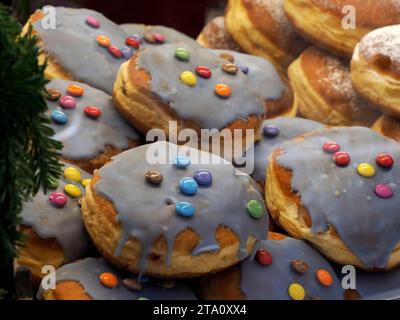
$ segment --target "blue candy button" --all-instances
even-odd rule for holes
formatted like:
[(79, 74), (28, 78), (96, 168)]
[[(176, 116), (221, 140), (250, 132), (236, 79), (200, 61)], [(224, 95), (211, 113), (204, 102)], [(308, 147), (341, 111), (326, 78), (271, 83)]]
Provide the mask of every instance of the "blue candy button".
[(185, 217), (190, 217), (194, 215), (195, 211), (195, 209), (190, 203), (186, 202), (178, 202), (176, 205), (176, 210), (178, 214), (179, 215)]
[(121, 51), (124, 58), (127, 59), (131, 58), (133, 54), (133, 51), (129, 48), (127, 47), (123, 47), (122, 49), (121, 47)]
[(212, 175), (210, 171), (206, 170), (199, 170), (194, 173), (194, 178), (198, 184), (198, 185), (203, 186), (210, 186), (212, 183)]
[(182, 178), (179, 183), (179, 187), (181, 192), (187, 195), (195, 195), (198, 189), (198, 184), (195, 179), (194, 179), (190, 177), (185, 177), (187, 178)]
[(177, 156), (175, 161), (175, 165), (180, 168), (184, 168), (188, 167), (191, 163), (191, 159), (185, 156)]
[(51, 119), (52, 119), (54, 123), (59, 124), (66, 124), (68, 122), (68, 118), (66, 114), (63, 112), (59, 110), (53, 110), (51, 113)]

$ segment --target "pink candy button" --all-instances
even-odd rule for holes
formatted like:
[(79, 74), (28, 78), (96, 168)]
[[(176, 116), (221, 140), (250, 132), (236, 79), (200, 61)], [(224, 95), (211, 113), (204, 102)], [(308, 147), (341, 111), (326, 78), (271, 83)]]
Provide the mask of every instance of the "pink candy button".
[(61, 208), (65, 206), (68, 201), (68, 197), (63, 193), (59, 192), (54, 192), (49, 195), (49, 199), (50, 203), (57, 207)]
[(100, 21), (92, 16), (88, 16), (86, 19), (86, 23), (93, 28), (94, 28), (98, 29), (100, 26)]
[(76, 103), (75, 99), (71, 96), (63, 96), (59, 99), (59, 103), (62, 108), (67, 109), (74, 109), (76, 107)]
[(389, 185), (383, 184), (379, 184), (375, 186), (375, 192), (377, 196), (384, 199), (388, 199), (392, 197), (393, 197), (394, 193), (392, 189)]

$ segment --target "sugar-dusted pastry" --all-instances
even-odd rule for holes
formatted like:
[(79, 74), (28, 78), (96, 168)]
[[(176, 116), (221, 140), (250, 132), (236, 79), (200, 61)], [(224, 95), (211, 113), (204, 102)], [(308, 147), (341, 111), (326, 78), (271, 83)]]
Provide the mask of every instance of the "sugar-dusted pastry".
[(395, 25), (378, 29), (366, 35), (356, 47), (351, 63), (351, 74), (354, 87), (361, 96), (382, 111), (387, 114), (400, 119), (400, 25)]
[(209, 300), (316, 300), (343, 300), (343, 290), (340, 282), (330, 264), (316, 251), (302, 240), (293, 239), (280, 234), (270, 232), (268, 240), (257, 243), (255, 253), (240, 264), (221, 272), (204, 277), (201, 282), (200, 291), (201, 298)]
[(196, 300), (194, 293), (184, 284), (178, 281), (158, 281), (154, 279), (138, 279), (137, 276), (118, 270), (113, 267), (102, 258), (92, 258), (91, 257), (78, 261), (63, 266), (56, 271), (56, 288), (48, 290), (41, 288), (38, 294), (39, 299), (50, 300)]
[(286, 67), (306, 48), (306, 42), (301, 38), (297, 34), (288, 20), (284, 11), (283, 6), (284, 0), (229, 0), (225, 15), (225, 23), (227, 30), (244, 51), (250, 54), (260, 56), (274, 61), (281, 66)]
[(83, 218), (88, 231), (95, 244), (104, 257), (116, 266), (130, 271), (160, 278), (180, 278), (191, 277), (221, 270), (231, 266), (250, 254), (257, 239), (265, 239), (268, 228), (268, 214), (257, 185), (248, 175), (241, 174), (229, 163), (218, 156), (195, 149), (177, 146), (167, 142), (157, 142), (129, 150), (120, 154), (95, 173), (82, 204)]
[(327, 129), (320, 129), (285, 143), (273, 151), (270, 157), (266, 185), (266, 198), (269, 211), (274, 220), (292, 236), (309, 241), (332, 261), (345, 265), (352, 265), (368, 270), (391, 269), (400, 263), (400, 236), (398, 232), (400, 225), (399, 207), (400, 201), (400, 161), (400, 144), (377, 133), (370, 129), (362, 127), (338, 127)]
[(373, 129), (378, 132), (385, 136), (386, 136), (395, 140), (400, 143), (400, 120), (385, 115), (378, 119), (371, 129)]
[(74, 164), (90, 172), (106, 163), (113, 156), (124, 150), (138, 145), (140, 140), (139, 135), (119, 113), (112, 103), (112, 97), (105, 93), (82, 83), (67, 80), (55, 79), (46, 85), (47, 92), (45, 94), (47, 104), (49, 109), (47, 113), (51, 120), (51, 126), (55, 132), (54, 139), (62, 142), (63, 146), (61, 153), (62, 158), (66, 161)]
[(222, 49), (238, 51), (238, 52), (243, 51), (240, 47), (232, 37), (227, 31), (225, 27), (225, 18), (222, 16), (218, 16), (207, 23), (197, 38), (197, 42), (203, 46), (207, 48), (214, 49)]
[(346, 126), (358, 125), (370, 127), (382, 113), (369, 105), (358, 96), (352, 85), (350, 69), (348, 62), (331, 55), (314, 47), (309, 47), (300, 56), (289, 68), (288, 72), (293, 88), (295, 95), (295, 104), (298, 109), (300, 114), (306, 118), (321, 122), (326, 124), (335, 126), (339, 125)]
[(272, 118), (280, 116), (295, 116), (297, 112), (293, 100), (293, 91), (290, 83), (284, 73), (277, 69), (270, 61), (260, 57), (244, 54), (229, 50), (214, 50), (220, 57), (238, 66), (239, 69), (247, 75), (254, 88), (256, 88), (264, 98), (264, 102), (266, 115), (267, 118)]
[(46, 265), (50, 265), (56, 268), (73, 261), (83, 256), (87, 251), (89, 240), (82, 220), (80, 208), (80, 199), (84, 192), (84, 186), (88, 184), (92, 176), (77, 167), (68, 164), (64, 164), (63, 169), (63, 175), (59, 180), (52, 183), (46, 193), (41, 190), (30, 200), (23, 205), (20, 229), (24, 233), (25, 237), (23, 245), (19, 247), (19, 251), (18, 260), (19, 264), (30, 267), (35, 283), (43, 277), (42, 271), (42, 267)]
[(362, 37), (372, 30), (385, 26), (400, 23), (400, 5), (398, 0), (380, 0), (378, 1), (352, 0), (284, 0), (284, 7), (288, 18), (295, 28), (298, 33), (315, 45), (324, 49), (328, 49), (331, 53), (341, 57), (351, 58), (354, 49)]

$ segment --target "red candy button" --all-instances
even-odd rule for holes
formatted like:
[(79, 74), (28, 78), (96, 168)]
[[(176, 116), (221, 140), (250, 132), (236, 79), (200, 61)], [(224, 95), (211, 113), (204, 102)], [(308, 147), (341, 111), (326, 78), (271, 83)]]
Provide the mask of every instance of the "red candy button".
[(345, 152), (336, 152), (334, 155), (334, 160), (336, 164), (337, 165), (341, 167), (345, 167), (349, 165), (351, 159), (349, 154)]
[(121, 58), (123, 54), (122, 53), (120, 49), (115, 46), (111, 45), (108, 48), (109, 53), (116, 58)]
[(393, 166), (394, 162), (394, 160), (392, 156), (391, 155), (382, 153), (383, 154), (379, 154), (376, 158), (376, 161), (378, 165), (384, 168), (390, 168)]
[(126, 37), (125, 43), (130, 46), (136, 49), (138, 49), (140, 46), (140, 42), (136, 40), (136, 39), (132, 37), (128, 37), (127, 39)]
[(331, 153), (335, 153), (339, 151), (340, 151), (341, 148), (340, 145), (333, 141), (329, 141), (324, 144), (323, 149), (326, 152)]
[(260, 264), (265, 265), (271, 265), (272, 263), (272, 255), (267, 251), (263, 249), (258, 249), (256, 255), (257, 260)]
[(84, 108), (84, 111), (87, 116), (95, 119), (100, 117), (102, 113), (101, 109), (95, 106), (88, 106)]
[(197, 66), (195, 70), (198, 75), (203, 78), (205, 78), (207, 79), (211, 77), (212, 73), (211, 71), (208, 67), (204, 66)]

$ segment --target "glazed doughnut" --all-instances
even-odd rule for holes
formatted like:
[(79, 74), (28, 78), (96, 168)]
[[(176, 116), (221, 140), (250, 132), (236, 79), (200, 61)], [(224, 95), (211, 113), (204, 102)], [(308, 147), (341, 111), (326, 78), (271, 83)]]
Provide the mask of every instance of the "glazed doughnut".
[(200, 297), (207, 300), (305, 300), (343, 300), (343, 291), (340, 282), (331, 266), (322, 256), (303, 241), (291, 238), (275, 233), (270, 233), (268, 241), (261, 241), (256, 245), (255, 254), (245, 260), (239, 265), (215, 274), (206, 277), (201, 281), (200, 290)]
[(62, 178), (50, 185), (46, 194), (41, 190), (29, 201), (24, 204), (21, 216), (21, 221), (20, 230), (25, 234), (25, 240), (22, 246), (19, 247), (19, 253), (18, 260), (19, 264), (29, 267), (31, 271), (35, 284), (43, 277), (42, 268), (45, 265), (51, 265), (57, 268), (65, 264), (73, 261), (83, 256), (86, 252), (88, 247), (89, 241), (82, 219), (80, 209), (80, 198), (84, 191), (84, 186), (91, 180), (91, 175), (76, 167), (68, 164), (64, 164), (63, 169), (64, 172)]
[(208, 22), (199, 35), (197, 39), (197, 42), (204, 47), (212, 49), (223, 49), (236, 51), (240, 52), (243, 51), (240, 47), (226, 30), (225, 25), (225, 18), (222, 16), (220, 16), (215, 18)]
[(47, 115), (51, 120), (51, 127), (55, 132), (54, 139), (62, 142), (61, 158), (65, 161), (71, 163), (89, 172), (104, 165), (111, 157), (126, 149), (139, 145), (140, 138), (138, 134), (120, 114), (113, 105), (111, 96), (86, 84), (59, 79), (53, 80), (46, 85), (47, 92), (45, 95), (48, 108)]
[(372, 128), (373, 129), (383, 135), (393, 139), (398, 142), (400, 142), (400, 121), (396, 119), (389, 116), (381, 116), (383, 117), (379, 118)]
[[(374, 29), (389, 25), (400, 23), (400, 6), (398, 0), (384, 0), (376, 1), (354, 0), (285, 0), (284, 7), (288, 18), (295, 28), (298, 33), (318, 47), (325, 49), (334, 54), (340, 57), (351, 58), (355, 47), (362, 37)], [(347, 22), (348, 12), (346, 6), (351, 6), (354, 8), (356, 28), (351, 28), (347, 27), (348, 21)], [(345, 28), (342, 22), (346, 22)]]
[(266, 171), (268, 167), (268, 158), (274, 149), (286, 141), (291, 140), (301, 135), (323, 127), (323, 124), (310, 120), (299, 118), (276, 118), (278, 119), (264, 120), (262, 127), (262, 139), (256, 142), (252, 151), (249, 151), (254, 153), (254, 168), (251, 175), (260, 185), (264, 186), (266, 175)]
[(365, 36), (357, 46), (355, 50), (351, 64), (351, 74), (354, 87), (361, 96), (384, 112), (397, 118), (400, 118), (400, 25), (396, 25), (375, 30)]
[(184, 283), (172, 281), (158, 281), (151, 279), (144, 281), (144, 277), (138, 279), (134, 276), (117, 270), (101, 258), (86, 258), (86, 259), (65, 265), (56, 271), (56, 289), (44, 290), (41, 287), (38, 294), (39, 299), (50, 300), (197, 300), (194, 294)]
[[(83, 218), (87, 229), (96, 246), (105, 258), (118, 267), (140, 274), (161, 278), (180, 278), (191, 277), (221, 270), (231, 266), (247, 256), (251, 251), (257, 239), (266, 239), (268, 227), (268, 215), (257, 185), (248, 175), (239, 174), (232, 165), (218, 156), (194, 149), (175, 145), (167, 142), (157, 142), (129, 150), (114, 157), (112, 162), (95, 172), (93, 179), (82, 202)], [(161, 159), (152, 160), (157, 154)]]
[[(117, 107), (126, 118), (141, 132), (146, 133), (151, 129), (157, 128), (163, 130), (168, 138), (170, 121), (176, 121), (178, 132), (186, 128), (191, 128), (198, 132), (202, 129), (227, 129), (232, 130), (257, 129), (261, 123), (264, 113), (264, 100), (247, 76), (236, 65), (228, 63), (210, 50), (196, 46), (180, 43), (147, 48), (137, 54), (128, 62), (121, 65), (114, 88), (113, 98)], [(280, 87), (269, 89), (271, 99), (280, 95)]]
[(399, 171), (400, 144), (384, 137), (370, 129), (362, 127), (338, 127), (318, 130), (283, 144), (272, 152), (269, 159), (266, 186), (266, 201), (272, 218), (292, 236), (310, 241), (317, 248), (332, 261), (345, 265), (351, 265), (368, 270), (389, 270), (400, 263), (399, 236), (400, 218), (398, 214), (400, 192), (399, 187)]
[(298, 109), (300, 114), (306, 118), (310, 119), (334, 126), (350, 126), (354, 125), (367, 126), (371, 126), (381, 114), (377, 110), (370, 106), (357, 95), (352, 85), (350, 69), (348, 63), (313, 47), (309, 47), (301, 55), (289, 68), (288, 72), (295, 94), (295, 104)]
[(306, 44), (304, 40), (298, 36), (289, 22), (284, 12), (283, 5), (284, 0), (229, 0), (225, 15), (225, 23), (227, 30), (244, 51), (250, 54), (260, 56), (274, 61), (281, 66), (286, 67), (306, 48)]
[(273, 65), (270, 61), (260, 57), (240, 53), (228, 50), (214, 50), (220, 57), (238, 65), (247, 75), (254, 88), (258, 89), (265, 98), (264, 101), (266, 116), (268, 118), (273, 118), (281, 116), (291, 117), (296, 116), (297, 112), (293, 102), (293, 92), (290, 83), (284, 74)]

